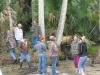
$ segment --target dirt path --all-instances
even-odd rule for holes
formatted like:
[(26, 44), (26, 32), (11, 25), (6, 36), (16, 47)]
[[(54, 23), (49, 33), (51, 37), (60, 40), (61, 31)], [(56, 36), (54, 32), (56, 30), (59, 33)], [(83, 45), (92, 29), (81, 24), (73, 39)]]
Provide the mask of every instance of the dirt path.
[[(37, 66), (38, 65), (35, 65), (35, 69), (30, 71), (28, 68), (29, 67), (25, 64), (23, 64), (23, 71), (21, 71), (17, 68), (19, 68), (19, 65), (18, 64), (14, 65), (10, 64), (12, 65), (7, 65), (2, 67), (2, 70), (4, 74), (4, 75), (39, 75), (37, 74), (36, 74)], [(75, 75), (75, 71), (73, 63), (73, 60), (68, 60), (66, 61), (65, 59), (64, 61), (60, 61), (59, 64), (59, 66), (57, 66), (57, 71), (58, 75)], [(89, 63), (86, 63), (86, 71), (87, 75), (100, 75), (100, 64), (95, 64), (95, 67), (91, 67)], [(48, 70), (48, 75), (51, 75), (51, 69), (49, 65)]]
[[(69, 61), (62, 61), (64, 62), (61, 61), (59, 65), (61, 65), (57, 67), (57, 70), (61, 72), (68, 73), (70, 75), (75, 75), (75, 71), (74, 67), (73, 62), (72, 60), (67, 60)], [(100, 75), (100, 64), (95, 64), (94, 66), (96, 67), (92, 67), (91, 68), (90, 63), (86, 63), (86, 74), (89, 75)]]

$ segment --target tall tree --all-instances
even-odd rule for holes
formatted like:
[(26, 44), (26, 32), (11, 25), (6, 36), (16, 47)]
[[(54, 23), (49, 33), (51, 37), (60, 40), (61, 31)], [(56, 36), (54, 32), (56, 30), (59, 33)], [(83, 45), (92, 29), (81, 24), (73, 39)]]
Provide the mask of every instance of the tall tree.
[(99, 32), (100, 30), (100, 0), (99, 1)]
[(64, 27), (66, 16), (67, 8), (68, 0), (63, 0), (62, 4), (61, 15), (60, 13), (60, 18), (57, 31), (56, 40), (57, 44), (60, 46), (63, 33)]
[(9, 0), (8, 3), (8, 7), (9, 19), (10, 30), (13, 31), (11, 30), (13, 26), (12, 21), (11, 11), (10, 6), (11, 0)]
[(41, 28), (42, 34), (42, 35), (45, 39), (45, 32), (44, 19), (44, 0), (38, 0), (38, 5), (39, 3), (38, 10), (38, 18), (39, 24)]

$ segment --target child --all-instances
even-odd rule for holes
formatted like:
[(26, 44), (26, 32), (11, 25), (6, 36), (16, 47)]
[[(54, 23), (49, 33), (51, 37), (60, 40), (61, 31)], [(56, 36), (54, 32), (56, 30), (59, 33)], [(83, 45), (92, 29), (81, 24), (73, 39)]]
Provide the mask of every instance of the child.
[(44, 38), (40, 37), (39, 38), (39, 42), (34, 46), (34, 50), (38, 51), (39, 62), (38, 65), (38, 74), (41, 74), (42, 73), (42, 69), (43, 69), (43, 73), (46, 74), (47, 74), (46, 63), (46, 45), (44, 43)]
[(6, 42), (10, 51), (10, 55), (14, 61), (14, 63), (17, 62), (17, 59), (14, 53), (14, 48), (16, 47), (16, 43), (13, 33), (12, 35), (9, 29), (7, 32), (7, 35)]

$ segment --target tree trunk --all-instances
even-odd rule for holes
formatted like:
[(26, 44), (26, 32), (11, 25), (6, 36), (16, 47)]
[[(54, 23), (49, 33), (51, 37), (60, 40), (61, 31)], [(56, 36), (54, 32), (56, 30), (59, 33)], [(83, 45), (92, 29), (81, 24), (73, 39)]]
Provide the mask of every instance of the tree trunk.
[[(100, 31), (100, 14), (99, 14), (99, 31)], [(99, 5), (100, 6), (100, 4)], [(100, 1), (99, 1), (100, 2)], [(99, 8), (100, 9), (100, 8)], [(99, 10), (100, 11), (100, 10)]]
[(12, 27), (13, 27), (11, 14), (10, 2), (11, 4), (10, 0), (9, 0), (8, 7), (9, 21), (10, 27), (11, 33), (12, 31)]
[(56, 38), (56, 42), (58, 45), (59, 46), (60, 46), (63, 33), (65, 21), (67, 9), (68, 0), (63, 0), (62, 5), (61, 13), (59, 22), (57, 32)]
[(38, 0), (38, 5), (39, 3), (38, 10), (38, 16), (39, 14), (38, 18), (39, 24), (41, 28), (42, 34), (42, 35), (45, 39), (45, 32), (44, 19), (44, 0)]
[(100, 0), (99, 1), (99, 32), (100, 30)]

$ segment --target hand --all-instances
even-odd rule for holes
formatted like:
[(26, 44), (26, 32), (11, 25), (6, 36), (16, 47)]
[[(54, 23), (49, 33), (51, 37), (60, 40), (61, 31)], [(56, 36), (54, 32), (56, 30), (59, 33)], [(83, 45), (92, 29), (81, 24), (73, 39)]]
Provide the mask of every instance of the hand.
[(34, 30), (31, 30), (31, 32), (34, 32)]

